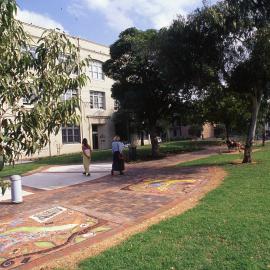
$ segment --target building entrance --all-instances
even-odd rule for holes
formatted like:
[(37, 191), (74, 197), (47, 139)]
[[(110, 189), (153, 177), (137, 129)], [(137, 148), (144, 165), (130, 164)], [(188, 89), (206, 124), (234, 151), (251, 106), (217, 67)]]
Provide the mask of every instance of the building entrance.
[(98, 125), (94, 125), (93, 123), (92, 128), (92, 137), (93, 149), (99, 149), (98, 133)]

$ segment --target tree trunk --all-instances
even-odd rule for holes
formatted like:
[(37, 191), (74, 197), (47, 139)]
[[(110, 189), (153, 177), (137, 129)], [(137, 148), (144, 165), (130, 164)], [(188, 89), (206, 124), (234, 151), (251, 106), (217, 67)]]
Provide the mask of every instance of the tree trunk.
[(4, 167), (4, 157), (2, 153), (0, 153), (0, 172)]
[(265, 146), (266, 136), (265, 122), (264, 124), (263, 122), (263, 128), (262, 141), (262, 146)]
[[(4, 154), (3, 149), (2, 142), (1, 141), (0, 148), (0, 172), (4, 167), (4, 155), (3, 152)], [(0, 125), (1, 123), (1, 118), (0, 120)], [(1, 124), (0, 127), (1, 129)], [(1, 135), (1, 131), (0, 133)]]
[(167, 137), (167, 141), (170, 141), (171, 140), (170, 135), (170, 131), (169, 127), (166, 131), (167, 135), (166, 133)]
[(258, 114), (260, 108), (262, 96), (261, 92), (258, 96), (253, 96), (252, 99), (252, 113), (251, 122), (249, 128), (248, 135), (246, 141), (244, 153), (244, 157), (242, 163), (251, 163), (252, 161), (251, 155), (252, 151), (252, 147), (255, 135), (257, 122)]
[(226, 137), (226, 141), (229, 141), (230, 138), (229, 125), (225, 124), (225, 129)]
[(157, 158), (159, 155), (159, 146), (157, 138), (157, 135), (155, 129), (156, 128), (152, 128), (150, 132), (150, 137), (152, 149), (152, 156), (153, 158)]
[(140, 138), (141, 136), (141, 146), (144, 146), (144, 131), (141, 131)]
[(50, 158), (52, 156), (51, 147), (51, 142), (50, 133), (48, 133), (48, 140), (49, 154)]

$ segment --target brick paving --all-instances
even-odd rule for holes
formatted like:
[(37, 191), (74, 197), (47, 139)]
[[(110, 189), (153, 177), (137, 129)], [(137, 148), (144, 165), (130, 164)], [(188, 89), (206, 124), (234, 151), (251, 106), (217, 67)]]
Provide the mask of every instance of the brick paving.
[[(76, 185), (49, 191), (27, 188), (26, 190), (35, 193), (24, 198), (24, 202), (18, 205), (14, 205), (7, 202), (0, 202), (0, 269), (29, 269), (47, 263), (52, 259), (85, 247), (97, 242), (141, 221), (161, 212), (175, 204), (192, 197), (193, 192), (204, 186), (213, 176), (210, 168), (177, 168), (171, 166), (181, 162), (194, 160), (220, 152), (220, 147), (211, 147), (206, 150), (167, 157), (161, 160), (130, 164), (127, 165), (126, 176), (109, 176)], [(16, 221), (21, 220), (29, 222), (29, 216), (58, 206), (63, 207), (82, 220), (90, 216), (100, 222), (98, 226), (81, 229), (71, 230), (68, 240), (60, 240), (58, 233), (49, 236), (55, 246), (51, 248), (43, 247), (40, 243), (46, 243), (44, 233), (38, 236), (42, 238), (39, 243), (40, 249), (39, 253), (33, 253), (31, 243), (30, 243), (27, 251), (18, 250), (15, 246), (11, 248), (9, 244), (2, 244), (2, 252), (9, 255), (1, 256), (1, 239), (5, 239), (5, 232), (1, 235), (1, 224), (7, 224), (13, 228), (18, 228), (19, 225), (9, 225)], [(171, 179), (182, 180), (171, 188), (169, 181), (168, 185), (171, 189), (157, 189)], [(39, 224), (40, 226), (63, 225), (60, 214), (58, 218), (54, 218), (47, 224)], [(145, 190), (133, 191), (127, 187), (141, 183)], [(149, 187), (144, 185), (145, 181), (159, 179), (159, 183), (150, 183)], [(17, 245), (24, 244), (20, 232)], [(63, 243), (57, 246), (56, 242)], [(151, 184), (151, 194), (149, 191)], [(77, 223), (83, 228), (82, 224)], [(11, 230), (11, 234), (15, 233)]]

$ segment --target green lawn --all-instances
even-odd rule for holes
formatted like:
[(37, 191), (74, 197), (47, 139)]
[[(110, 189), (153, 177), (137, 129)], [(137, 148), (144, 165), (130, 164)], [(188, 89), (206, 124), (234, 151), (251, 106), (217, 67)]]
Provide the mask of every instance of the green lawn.
[[(160, 146), (160, 158), (164, 157), (169, 154), (178, 154), (190, 152), (197, 151), (201, 150), (208, 146), (220, 145), (221, 141), (217, 140), (209, 141), (196, 141), (186, 140), (184, 141), (176, 141), (161, 143)], [(145, 145), (147, 146), (139, 147), (137, 149), (137, 161), (141, 161), (150, 160), (152, 159), (151, 154), (151, 145)], [(128, 155), (128, 151), (126, 148), (125, 151), (126, 155)]]
[(112, 248), (96, 257), (85, 260), (80, 265), (79, 270), (131, 269), (152, 270), (160, 269), (207, 270), (249, 270), (270, 269), (270, 147), (268, 146), (263, 150), (253, 154), (257, 163), (248, 165), (233, 165), (229, 163), (239, 157), (239, 155), (218, 155), (180, 165), (178, 166), (220, 165), (229, 173), (221, 186), (207, 195), (198, 206), (179, 216), (167, 220), (153, 226), (145, 232), (138, 234), (116, 247)]
[[(51, 157), (46, 158), (42, 158), (31, 163), (14, 165), (16, 167), (10, 166), (6, 166), (0, 173), (0, 177), (3, 177), (16, 174), (22, 174), (27, 172), (38, 168), (42, 166), (55, 165), (59, 165), (78, 164), (82, 163), (81, 153), (73, 153), (75, 154), (70, 154)], [(216, 145), (220, 143), (220, 141), (177, 141), (175, 142), (162, 143), (160, 146), (160, 151), (163, 156), (170, 153), (181, 153), (200, 150), (204, 147), (208, 145)], [(103, 150), (101, 151), (94, 151), (92, 155), (92, 161), (110, 161), (112, 158), (111, 150)], [(146, 145), (148, 146), (138, 147), (137, 154), (139, 161), (147, 160), (151, 158), (151, 145)], [(125, 150), (126, 156), (128, 151), (129, 150)]]

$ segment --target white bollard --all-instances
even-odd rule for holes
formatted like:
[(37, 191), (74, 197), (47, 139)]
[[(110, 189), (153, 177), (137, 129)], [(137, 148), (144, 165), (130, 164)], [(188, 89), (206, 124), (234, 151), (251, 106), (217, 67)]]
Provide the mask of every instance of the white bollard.
[(19, 203), (23, 202), (22, 193), (22, 187), (21, 176), (19, 175), (13, 175), (10, 177), (11, 183), (11, 201), (14, 203)]

